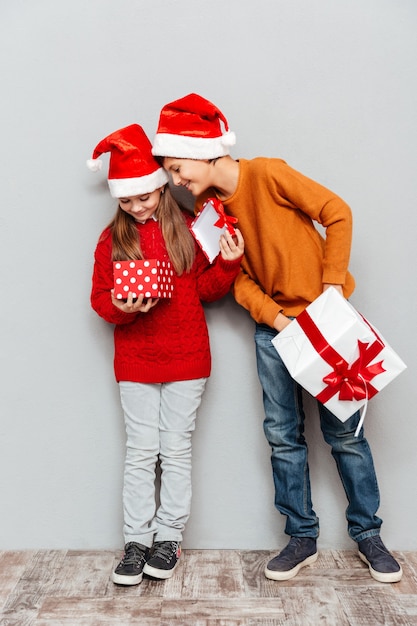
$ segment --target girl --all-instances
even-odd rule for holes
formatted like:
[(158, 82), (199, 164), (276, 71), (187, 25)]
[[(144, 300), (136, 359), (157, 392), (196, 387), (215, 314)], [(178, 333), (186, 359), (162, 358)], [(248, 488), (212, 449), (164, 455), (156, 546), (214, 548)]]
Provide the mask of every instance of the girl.
[[(125, 551), (111, 578), (115, 584), (134, 585), (141, 582), (143, 573), (162, 579), (170, 578), (178, 562), (183, 531), (190, 513), (191, 495), (191, 436), (195, 426), (196, 414), (211, 366), (208, 331), (201, 301), (211, 302), (227, 294), (238, 272), (244, 248), (243, 237), (237, 229), (235, 240), (228, 233), (220, 238), (220, 254), (211, 266), (191, 236), (189, 228), (192, 217), (180, 208), (170, 193), (167, 175), (151, 154), (151, 145), (141, 126), (134, 124), (110, 134), (98, 144), (88, 165), (92, 169), (100, 169), (98, 156), (110, 151), (109, 184), (111, 194), (119, 203), (115, 217), (101, 235), (96, 248), (91, 297), (92, 308), (109, 323), (115, 324), (115, 346), (114, 369), (119, 388), (127, 435), (123, 496)], [(174, 271), (174, 290), (171, 298), (149, 298), (129, 292), (126, 299), (120, 300), (114, 294), (113, 261), (152, 259), (171, 262)], [(160, 505), (156, 507), (155, 472), (158, 458), (161, 466)]]

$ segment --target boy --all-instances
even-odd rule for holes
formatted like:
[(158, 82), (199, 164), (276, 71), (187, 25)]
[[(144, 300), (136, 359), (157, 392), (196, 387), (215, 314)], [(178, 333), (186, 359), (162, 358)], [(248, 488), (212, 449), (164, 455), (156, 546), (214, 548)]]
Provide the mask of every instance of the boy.
[[(265, 415), (264, 431), (272, 451), (271, 457), (275, 490), (275, 506), (286, 518), (285, 532), (291, 537), (287, 546), (265, 566), (265, 577), (275, 580), (287, 580), (295, 576), (301, 568), (316, 561), (319, 521), (312, 507), (301, 389), (291, 377), (271, 342), (275, 335), (331, 285), (348, 298), (354, 290), (354, 280), (348, 269), (352, 231), (352, 217), (348, 205), (334, 193), (291, 168), (282, 159), (262, 158), (233, 160), (229, 152), (236, 140), (222, 112), (213, 104), (197, 94), (190, 94), (162, 108), (152, 151), (171, 175), (174, 183), (186, 187), (197, 199), (198, 207), (206, 197), (215, 195), (223, 202), (226, 212), (237, 218), (246, 244), (240, 272), (234, 284), (235, 300), (248, 310), (256, 323), (255, 338), (258, 374), (262, 386)], [(380, 539), (381, 520), (376, 514), (379, 507), (379, 493), (371, 451), (361, 429), (358, 437), (354, 435), (360, 416), (358, 412), (343, 423), (319, 402), (321, 427), (325, 441), (330, 445), (349, 504), (346, 511), (349, 536), (358, 543), (359, 556), (368, 566), (371, 574), (377, 581), (391, 583), (401, 580), (402, 569)], [(325, 229), (325, 238), (315, 229), (314, 222), (320, 223)]]

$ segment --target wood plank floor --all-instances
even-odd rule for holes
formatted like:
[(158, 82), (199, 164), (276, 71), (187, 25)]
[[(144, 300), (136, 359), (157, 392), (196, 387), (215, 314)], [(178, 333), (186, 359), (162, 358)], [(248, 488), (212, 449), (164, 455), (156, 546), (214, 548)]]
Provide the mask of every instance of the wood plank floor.
[(302, 570), (294, 580), (279, 583), (265, 579), (263, 572), (264, 564), (274, 553), (263, 551), (184, 550), (180, 564), (171, 580), (159, 581), (145, 578), (140, 585), (133, 587), (119, 587), (110, 582), (110, 573), (122, 554), (105, 551), (42, 550), (38, 551), (0, 551), (0, 626), (285, 626), (402, 626), (417, 625), (417, 552), (396, 552), (404, 571), (402, 582), (382, 585), (371, 578), (367, 568), (359, 559), (355, 551), (321, 551), (315, 564)]

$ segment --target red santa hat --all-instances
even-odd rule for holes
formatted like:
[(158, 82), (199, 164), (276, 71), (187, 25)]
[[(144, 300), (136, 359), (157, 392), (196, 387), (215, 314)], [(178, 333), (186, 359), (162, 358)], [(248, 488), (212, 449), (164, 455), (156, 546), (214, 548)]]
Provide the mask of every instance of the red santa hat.
[(87, 167), (92, 171), (99, 171), (102, 167), (102, 161), (98, 158), (102, 153), (110, 152), (110, 158), (108, 180), (111, 195), (116, 198), (128, 197), (150, 193), (156, 189), (165, 185), (168, 181), (168, 175), (151, 154), (151, 143), (141, 126), (133, 124), (114, 132), (102, 140), (95, 148), (91, 159), (87, 160)]
[(158, 127), (152, 149), (152, 153), (157, 156), (197, 159), (211, 159), (229, 154), (231, 146), (235, 145), (236, 139), (235, 134), (229, 130), (227, 119), (214, 104), (197, 94), (192, 93), (180, 99), (166, 105), (161, 110)]

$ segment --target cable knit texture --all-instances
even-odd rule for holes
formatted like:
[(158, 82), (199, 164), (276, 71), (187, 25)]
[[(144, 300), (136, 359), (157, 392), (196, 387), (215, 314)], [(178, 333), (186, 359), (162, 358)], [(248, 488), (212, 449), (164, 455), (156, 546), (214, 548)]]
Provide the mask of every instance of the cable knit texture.
[[(112, 243), (110, 230), (106, 229), (100, 238), (96, 248), (92, 283), (91, 302), (93, 309), (109, 323), (115, 324), (114, 338), (115, 346), (114, 367), (116, 380), (147, 383), (156, 383), (195, 379), (210, 376), (211, 360), (208, 331), (202, 302), (212, 302), (227, 294), (238, 272), (241, 259), (234, 261), (225, 261), (219, 256), (211, 266), (196, 243), (196, 259), (190, 272), (174, 278), (174, 293), (171, 299), (160, 299), (156, 306), (146, 313), (126, 314), (115, 307), (111, 300), (110, 291), (113, 287)], [(145, 258), (169, 259), (158, 222), (151, 219), (142, 224), (137, 224), (143, 254)], [(190, 224), (192, 216), (184, 214), (186, 221)]]

